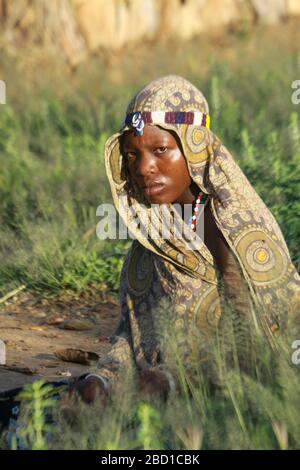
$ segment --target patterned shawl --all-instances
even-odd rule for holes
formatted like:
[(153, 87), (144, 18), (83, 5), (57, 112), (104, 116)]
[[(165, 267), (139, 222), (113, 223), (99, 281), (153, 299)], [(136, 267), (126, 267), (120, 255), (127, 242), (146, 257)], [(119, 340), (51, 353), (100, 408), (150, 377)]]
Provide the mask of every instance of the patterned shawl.
[[(169, 239), (162, 238), (158, 229), (155, 236), (144, 237), (144, 230), (151, 224), (157, 227), (161, 221), (161, 213), (147, 203), (137, 186), (133, 185), (133, 191), (129, 192), (125, 161), (121, 153), (120, 136), (130, 128), (124, 123), (123, 127), (107, 140), (105, 148), (106, 169), (115, 206), (135, 238), (124, 262), (120, 287), (122, 312), (129, 312), (133, 344), (137, 361), (154, 364), (158, 353), (155, 336), (155, 319), (152, 314), (163, 296), (168, 296), (179, 314), (174, 323), (186, 327), (191, 323), (204, 332), (210, 332), (215, 328), (223, 312), (218, 279), (217, 267), (211, 254), (201, 237), (197, 236), (192, 245), (184, 238), (177, 238), (175, 230)], [(162, 128), (175, 131), (181, 142), (191, 178), (208, 197), (212, 214), (219, 229), (224, 236), (230, 248), (233, 271), (240, 272), (245, 286), (241, 290), (241, 303), (248, 308), (254, 307), (265, 330), (271, 336), (281, 323), (280, 316), (289, 318), (298, 314), (300, 302), (300, 278), (293, 264), (283, 235), (273, 215), (256, 192), (228, 150), (219, 139), (209, 128), (198, 125), (163, 123)], [(178, 76), (170, 75), (152, 81), (144, 86), (131, 101), (126, 113), (162, 111), (194, 111), (209, 114), (208, 104), (201, 92), (187, 80)], [(180, 215), (172, 209), (172, 204), (164, 204), (164, 210), (176, 226), (184, 223)], [(134, 219), (137, 212), (142, 222), (139, 226)]]

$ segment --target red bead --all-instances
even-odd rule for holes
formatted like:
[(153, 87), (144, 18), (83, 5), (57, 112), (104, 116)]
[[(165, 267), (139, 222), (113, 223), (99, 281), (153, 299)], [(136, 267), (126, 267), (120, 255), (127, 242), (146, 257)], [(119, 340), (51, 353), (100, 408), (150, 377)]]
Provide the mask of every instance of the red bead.
[(195, 206), (192, 218), (191, 229), (194, 230), (196, 229), (197, 217), (198, 214), (199, 216), (199, 209), (198, 209), (201, 202), (202, 196), (203, 198), (203, 194), (204, 193), (200, 192), (196, 200)]

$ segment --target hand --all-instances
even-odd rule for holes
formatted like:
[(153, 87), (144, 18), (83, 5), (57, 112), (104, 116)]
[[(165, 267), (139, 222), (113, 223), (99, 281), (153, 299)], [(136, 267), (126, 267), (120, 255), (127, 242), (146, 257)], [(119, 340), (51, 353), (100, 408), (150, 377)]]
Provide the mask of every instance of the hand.
[(105, 407), (108, 403), (108, 391), (106, 390), (102, 381), (96, 377), (93, 376), (88, 378), (75, 382), (75, 384), (71, 385), (69, 389), (66, 394), (62, 400), (62, 404), (65, 405), (69, 404), (72, 401), (81, 398), (85, 403), (90, 404), (94, 402), (98, 396), (100, 397), (102, 405)]
[(137, 381), (138, 389), (139, 393), (147, 399), (153, 397), (163, 399), (161, 400), (166, 401), (169, 395), (171, 389), (168, 378), (162, 371), (145, 369), (139, 372)]

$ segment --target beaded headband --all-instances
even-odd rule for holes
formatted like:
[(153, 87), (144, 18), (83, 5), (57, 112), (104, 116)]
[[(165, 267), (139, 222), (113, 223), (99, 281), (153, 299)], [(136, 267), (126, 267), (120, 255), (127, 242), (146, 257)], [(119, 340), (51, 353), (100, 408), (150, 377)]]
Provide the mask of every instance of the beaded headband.
[(141, 112), (137, 111), (137, 112), (127, 114), (124, 123), (134, 129), (137, 135), (143, 135), (143, 131), (145, 124), (149, 123), (158, 124), (168, 123), (169, 124), (186, 124), (203, 126), (209, 128), (210, 126), (210, 116), (204, 113), (191, 111), (189, 112), (167, 112), (163, 111), (145, 112)]

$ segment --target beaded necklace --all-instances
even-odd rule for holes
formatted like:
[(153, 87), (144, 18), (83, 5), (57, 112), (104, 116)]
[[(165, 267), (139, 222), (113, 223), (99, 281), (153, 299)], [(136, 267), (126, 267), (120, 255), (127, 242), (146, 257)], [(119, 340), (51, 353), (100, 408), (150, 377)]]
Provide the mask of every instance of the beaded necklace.
[(201, 190), (196, 200), (194, 209), (192, 217), (190, 217), (188, 224), (193, 231), (196, 231), (197, 220), (199, 215), (200, 205), (202, 205), (204, 204), (206, 200), (208, 195), (204, 194)]

